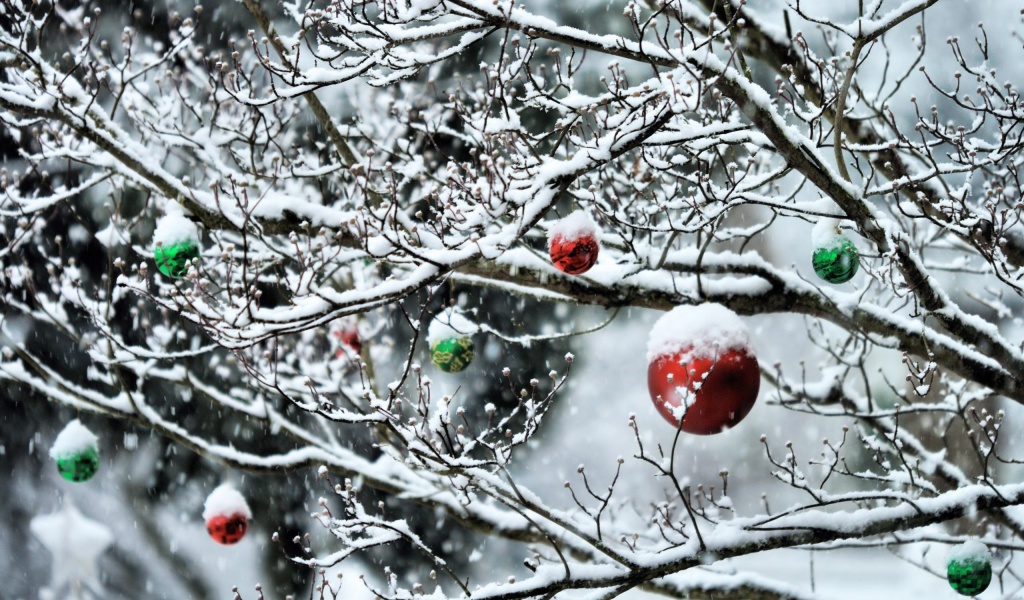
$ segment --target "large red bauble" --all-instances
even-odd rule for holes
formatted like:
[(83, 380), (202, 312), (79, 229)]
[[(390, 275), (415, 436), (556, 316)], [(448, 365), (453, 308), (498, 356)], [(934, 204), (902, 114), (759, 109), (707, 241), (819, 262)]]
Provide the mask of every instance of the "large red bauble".
[(586, 272), (596, 263), (599, 251), (599, 245), (595, 237), (589, 234), (582, 234), (577, 237), (569, 239), (556, 235), (551, 238), (549, 246), (549, 254), (552, 261), (559, 270), (572, 275), (578, 275)]
[(749, 413), (757, 398), (760, 385), (760, 374), (757, 358), (745, 348), (720, 351), (716, 356), (695, 358), (687, 356), (692, 348), (682, 348), (679, 352), (659, 357), (650, 363), (648, 371), (649, 392), (659, 413), (674, 426), (680, 426), (673, 409), (682, 406), (685, 397), (687, 408), (680, 428), (687, 433), (703, 435), (715, 434), (735, 426)]
[(220, 544), (227, 545), (235, 544), (243, 538), (247, 529), (247, 519), (245, 515), (237, 513), (230, 515), (217, 515), (208, 519), (206, 523), (207, 530), (213, 540)]

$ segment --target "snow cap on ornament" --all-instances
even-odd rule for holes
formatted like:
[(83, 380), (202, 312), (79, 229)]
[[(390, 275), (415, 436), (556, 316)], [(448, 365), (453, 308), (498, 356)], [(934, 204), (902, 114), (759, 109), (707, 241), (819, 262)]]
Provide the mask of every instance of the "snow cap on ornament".
[(199, 245), (199, 234), (197, 226), (176, 209), (169, 209), (166, 215), (159, 220), (153, 235), (154, 260), (158, 269), (167, 277), (176, 278), (184, 277), (188, 271), (188, 263), (200, 256)]
[(811, 239), (814, 250), (812, 254), (812, 265), (817, 275), (822, 279), (830, 283), (837, 284), (845, 283), (854, 277), (859, 267), (859, 253), (856, 247), (849, 237), (841, 233), (837, 219), (823, 218), (812, 228)]
[(986, 546), (977, 540), (970, 540), (952, 548), (947, 560), (947, 580), (951, 587), (961, 595), (974, 596), (983, 592), (991, 582), (992, 574), (990, 554)]
[(207, 530), (213, 540), (224, 545), (236, 544), (245, 535), (249, 521), (252, 517), (251, 511), (244, 497), (231, 484), (225, 483), (219, 486), (210, 493), (205, 502), (203, 516)]
[(83, 482), (92, 478), (99, 469), (98, 442), (97, 436), (82, 424), (79, 420), (75, 419), (66, 425), (53, 442), (49, 452), (50, 457), (55, 461), (58, 472), (65, 479), (72, 482)]
[(577, 210), (553, 224), (548, 232), (548, 243), (549, 255), (556, 268), (570, 275), (578, 275), (586, 272), (596, 263), (599, 252), (598, 229), (590, 215), (582, 210)]
[(479, 326), (468, 319), (459, 311), (453, 308), (436, 315), (429, 325), (427, 338), (432, 362), (441, 370), (450, 373), (454, 373), (464, 370), (472, 361), (475, 356), (472, 334), (479, 332)]
[(658, 411), (669, 423), (687, 433), (703, 435), (715, 434), (735, 426), (749, 413), (757, 398), (760, 385), (759, 365), (750, 342), (749, 330), (739, 316), (720, 304), (709, 303), (697, 306), (678, 306), (664, 315), (655, 323), (648, 341), (648, 384), (650, 396)]

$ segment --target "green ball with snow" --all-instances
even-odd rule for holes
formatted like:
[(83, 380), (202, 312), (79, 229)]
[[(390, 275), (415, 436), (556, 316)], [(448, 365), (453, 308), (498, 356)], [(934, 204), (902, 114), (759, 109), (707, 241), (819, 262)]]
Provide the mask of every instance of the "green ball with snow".
[(453, 373), (461, 371), (468, 367), (475, 356), (474, 345), (472, 339), (468, 337), (451, 337), (435, 342), (431, 347), (431, 361), (444, 372)]
[(99, 459), (97, 450), (91, 448), (73, 455), (63, 457), (56, 460), (56, 464), (59, 474), (68, 481), (77, 483), (87, 481), (95, 475), (99, 468)]
[(196, 225), (182, 214), (171, 212), (159, 220), (153, 235), (154, 259), (157, 267), (165, 276), (173, 278), (181, 278), (187, 274), (189, 262), (200, 257), (199, 234)]
[(845, 283), (854, 277), (859, 267), (859, 254), (857, 248), (849, 238), (843, 235), (837, 235), (825, 245), (815, 249), (812, 258), (812, 265), (817, 275), (822, 279), (830, 283), (837, 284)]
[(99, 461), (98, 438), (76, 419), (68, 424), (58, 435), (50, 450), (50, 456), (54, 459), (59, 474), (66, 480), (77, 483), (87, 481), (95, 475), (100, 465)]
[(992, 571), (989, 553), (985, 545), (975, 540), (972, 540), (953, 548), (948, 558), (947, 571), (947, 579), (951, 587), (960, 594), (966, 596), (974, 596), (980, 594), (989, 586), (992, 576)]
[(475, 357), (474, 345), (471, 335), (481, 330), (479, 326), (470, 320), (456, 308), (450, 308), (438, 315), (432, 320), (428, 329), (427, 342), (430, 348), (431, 361), (441, 370), (448, 373), (456, 373), (466, 369)]
[(189, 240), (164, 246), (159, 244), (154, 251), (154, 259), (158, 269), (167, 277), (176, 278), (184, 277), (188, 271), (188, 263), (200, 256), (198, 245)]

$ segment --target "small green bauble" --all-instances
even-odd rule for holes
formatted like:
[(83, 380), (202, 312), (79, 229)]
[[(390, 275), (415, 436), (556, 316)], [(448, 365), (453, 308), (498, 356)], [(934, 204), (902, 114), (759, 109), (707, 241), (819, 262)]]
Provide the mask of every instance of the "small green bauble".
[(181, 278), (187, 274), (189, 261), (199, 257), (199, 247), (193, 240), (183, 240), (176, 243), (156, 246), (154, 252), (155, 263), (162, 274), (172, 278)]
[(83, 482), (92, 478), (99, 469), (99, 460), (97, 448), (91, 447), (75, 453), (62, 456), (56, 459), (56, 464), (59, 474), (65, 479), (72, 482)]
[(836, 236), (828, 245), (815, 250), (812, 257), (813, 268), (820, 278), (830, 283), (837, 284), (844, 283), (853, 278), (859, 267), (859, 254), (856, 247), (850, 239), (845, 236)]
[(955, 591), (964, 596), (974, 596), (980, 594), (989, 586), (992, 576), (991, 562), (984, 556), (967, 556), (962, 558), (952, 558), (947, 565), (947, 578), (950, 585)]
[(437, 367), (446, 372), (451, 373), (462, 371), (471, 363), (475, 355), (473, 340), (469, 337), (449, 337), (436, 342), (431, 349), (431, 360)]

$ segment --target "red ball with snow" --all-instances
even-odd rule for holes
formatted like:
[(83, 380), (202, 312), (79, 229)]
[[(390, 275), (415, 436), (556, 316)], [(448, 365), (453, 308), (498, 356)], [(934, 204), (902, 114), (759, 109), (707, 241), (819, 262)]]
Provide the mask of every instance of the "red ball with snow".
[(229, 484), (221, 484), (206, 499), (203, 515), (208, 533), (215, 542), (225, 545), (230, 545), (239, 542), (245, 535), (252, 514), (244, 497), (234, 488)]
[(593, 221), (586, 212), (580, 210), (574, 212), (556, 223), (549, 229), (548, 240), (549, 255), (554, 265), (561, 271), (571, 275), (578, 275), (586, 272), (596, 264), (600, 248), (597, 238), (597, 228)]
[(352, 349), (355, 353), (360, 354), (362, 347), (362, 343), (357, 329), (352, 328), (344, 331), (341, 336), (341, 342)]
[(735, 313), (719, 304), (677, 307), (662, 317), (653, 328), (648, 346), (648, 384), (650, 395), (658, 411), (670, 424), (692, 434), (707, 435), (719, 433), (736, 425), (749, 413), (756, 401), (760, 385), (758, 362), (749, 341), (748, 329)]
[[(354, 322), (350, 322), (332, 330), (332, 335), (340, 341), (341, 345), (349, 348), (357, 355), (361, 353), (362, 345), (361, 337), (357, 327)], [(339, 347), (336, 351), (336, 357), (341, 357), (345, 355), (345, 348)]]
[(235, 544), (243, 538), (247, 530), (248, 520), (243, 514), (235, 514), (230, 516), (222, 515), (217, 515), (207, 520), (206, 525), (207, 530), (212, 539), (218, 543), (225, 545)]

